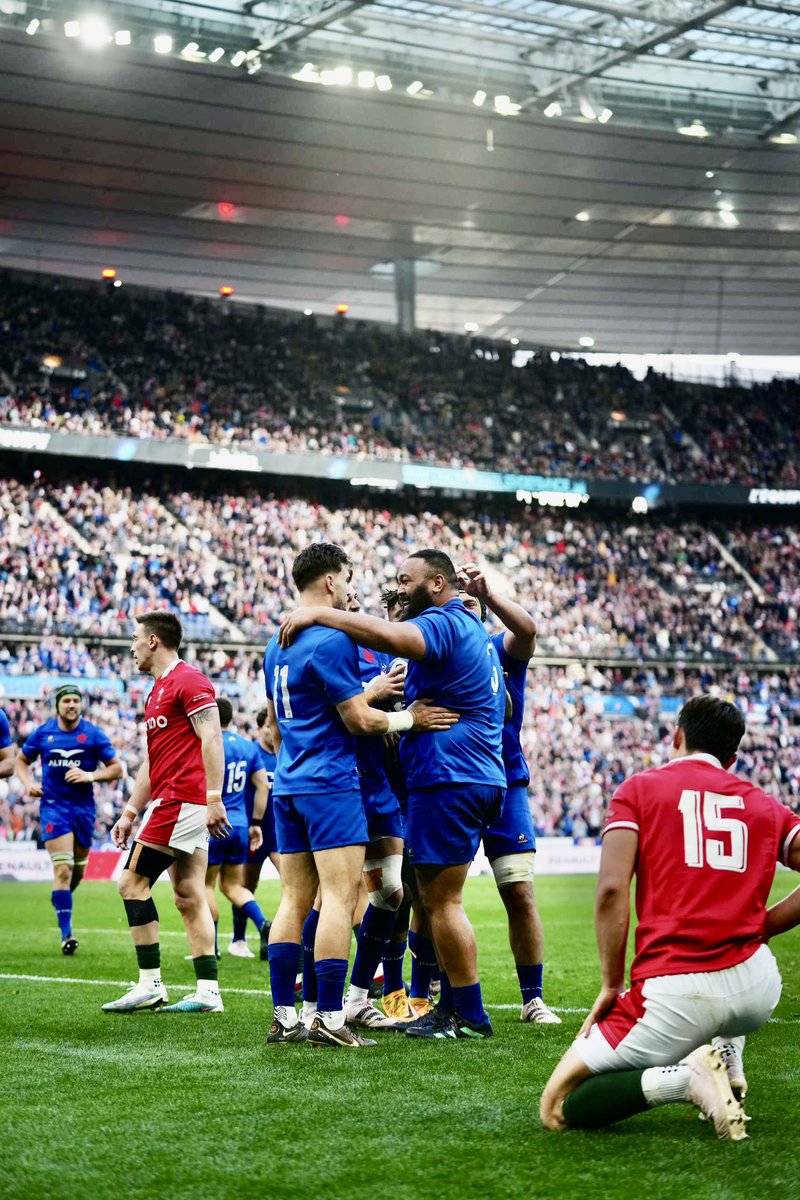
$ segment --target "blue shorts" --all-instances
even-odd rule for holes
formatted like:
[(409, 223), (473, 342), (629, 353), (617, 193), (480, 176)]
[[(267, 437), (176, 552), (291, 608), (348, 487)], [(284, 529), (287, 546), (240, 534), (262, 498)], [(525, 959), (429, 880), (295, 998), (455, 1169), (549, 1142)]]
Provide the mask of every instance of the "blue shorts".
[(536, 846), (535, 833), (529, 804), (526, 783), (513, 784), (508, 788), (500, 819), (483, 828), (482, 835), (484, 850), (490, 862), (500, 857), (535, 850)]
[(273, 797), (278, 850), (281, 854), (304, 853), (333, 849), (351, 845), (368, 844), (369, 836), (360, 790), (333, 796), (329, 793), (312, 793)]
[(208, 866), (235, 865), (240, 865), (248, 862), (249, 846), (249, 831), (247, 827), (235, 826), (230, 834), (226, 838), (219, 840), (209, 836), (208, 851)]
[(40, 804), (40, 821), (42, 838), (45, 843), (69, 833), (73, 834), (75, 842), (84, 847), (91, 847), (95, 824), (96, 812), (94, 805), (78, 807), (56, 807), (47, 805), (43, 800)]
[(409, 793), (406, 844), (409, 861), (415, 866), (426, 864), (448, 866), (470, 863), (477, 853), (483, 829), (500, 818), (505, 794), (505, 788), (468, 783), (454, 783)]
[(405, 834), (405, 824), (398, 799), (392, 792), (387, 780), (370, 780), (362, 779), (361, 790), (370, 843), (383, 838), (390, 837), (403, 839)]
[(267, 805), (265, 815), (260, 823), (262, 834), (262, 844), (258, 850), (249, 853), (247, 861), (249, 865), (262, 865), (270, 855), (277, 852), (277, 840), (273, 799), (270, 794)]

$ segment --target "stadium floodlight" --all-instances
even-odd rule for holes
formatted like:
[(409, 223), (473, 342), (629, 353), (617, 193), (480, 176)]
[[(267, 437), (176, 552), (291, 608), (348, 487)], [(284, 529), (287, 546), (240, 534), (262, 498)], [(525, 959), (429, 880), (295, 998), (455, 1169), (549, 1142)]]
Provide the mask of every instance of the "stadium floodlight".
[(337, 82), (335, 69), (323, 69), (320, 73), (320, 82), (325, 86), (334, 86)]
[(307, 317), (313, 315), (313, 310), (309, 308), (307, 308), (303, 310), (303, 315)]
[(589, 212), (585, 210), (576, 213), (575, 220), (581, 222), (587, 222), (591, 220), (591, 216)]
[(64, 25), (64, 33), (66, 37), (71, 38), (79, 37), (81, 31), (80, 22), (76, 20), (66, 21)]
[(578, 96), (578, 104), (581, 115), (587, 120), (593, 121), (597, 119), (597, 112), (585, 91), (581, 91)]
[(113, 283), (114, 288), (120, 288), (122, 285), (122, 281), (119, 279), (115, 279)]
[(465, 322), (464, 327), (465, 331), (469, 333), (474, 333), (479, 331), (479, 324), (475, 322), (469, 321), (471, 322)]
[(128, 30), (117, 30), (114, 35), (114, 40), (117, 46), (129, 46), (131, 43), (131, 32)]
[(117, 273), (115, 268), (108, 267), (110, 268), (103, 268), (101, 272), (101, 277), (107, 280), (111, 280), (115, 279)]
[(350, 86), (353, 81), (353, 72), (351, 67), (347, 66), (340, 66), (334, 69), (334, 82), (339, 86)]
[(598, 115), (597, 119), (600, 124), (604, 124), (608, 122), (613, 115), (613, 110), (605, 106)]
[(496, 111), (502, 115), (514, 115), (521, 110), (521, 105), (514, 103), (508, 95), (498, 95), (494, 97), (494, 106)]
[(40, 21), (36, 18), (31, 20), (26, 28), (26, 33), (31, 36), (35, 34), (40, 26)]
[[(306, 62), (300, 70), (292, 74), (291, 78), (299, 81), (306, 82), (316, 83), (320, 82), (320, 75), (313, 63)], [(244, 56), (244, 52), (238, 52), (232, 61), (234, 66), (239, 65), (235, 60), (241, 53), (243, 61)]]
[(518, 346), (519, 344), (519, 338), (513, 337), (510, 340), (510, 344), (513, 346)]
[(726, 354), (726, 358), (730, 361), (737, 361), (740, 357), (740, 353), (735, 351), (731, 351)]
[(778, 145), (795, 145), (798, 141), (798, 136), (789, 132), (780, 132), (769, 137), (769, 141), (773, 144)]
[(231, 59), (231, 65), (235, 68), (241, 66), (246, 58), (246, 51), (240, 50), (233, 55)]
[(153, 39), (153, 46), (156, 53), (162, 55), (167, 55), (171, 53), (173, 48), (173, 40), (170, 34), (156, 34)]
[(640, 515), (644, 515), (648, 512), (649, 506), (648, 501), (645, 496), (641, 495), (634, 497), (631, 506), (633, 512)]
[(375, 85), (379, 91), (384, 92), (388, 91), (392, 89), (392, 82), (390, 76), (383, 74), (376, 76)]
[(87, 47), (94, 49), (98, 49), (110, 43), (112, 39), (112, 35), (104, 19), (97, 15), (89, 15), (82, 18), (80, 22), (82, 40)]
[(214, 63), (218, 62), (225, 54), (225, 49), (221, 47), (218, 47), (208, 54), (208, 61)]
[(424, 87), (423, 81), (415, 80), (408, 86), (406, 90), (409, 95), (415, 95), (422, 91)]
[(357, 75), (357, 84), (359, 88), (367, 89), (375, 87), (375, 74), (373, 70), (360, 70)]
[(707, 170), (705, 173), (705, 178), (709, 179), (713, 179), (715, 176), (715, 172), (712, 170)]
[(544, 116), (548, 118), (560, 117), (562, 114), (562, 107), (558, 101), (551, 101), (544, 110)]
[(685, 136), (699, 138), (705, 138), (710, 136), (709, 132), (706, 128), (701, 120), (695, 119), (689, 124), (684, 124), (677, 127), (677, 132)]
[(487, 99), (487, 93), (483, 89), (479, 89), (475, 92), (472, 103), (477, 107), (481, 107)]
[(192, 41), (183, 47), (181, 54), (182, 57), (194, 57), (198, 55), (199, 49), (199, 43)]
[(719, 212), (719, 217), (723, 224), (731, 228), (738, 227), (740, 223), (738, 218), (733, 211), (726, 209), (721, 209)]
[(590, 336), (586, 335), (579, 338), (579, 345), (584, 348), (592, 348), (595, 344), (595, 339)]

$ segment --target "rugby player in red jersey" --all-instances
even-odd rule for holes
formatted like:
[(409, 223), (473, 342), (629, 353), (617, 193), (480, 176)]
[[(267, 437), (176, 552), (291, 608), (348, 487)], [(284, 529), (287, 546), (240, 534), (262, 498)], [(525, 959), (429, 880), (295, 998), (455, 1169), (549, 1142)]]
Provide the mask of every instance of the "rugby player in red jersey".
[[(742, 1101), (747, 1089), (741, 1058), (744, 1036), (766, 1023), (781, 997), (781, 979), (767, 939), (800, 922), (799, 890), (767, 912), (766, 905), (778, 860), (800, 872), (800, 817), (730, 770), (746, 723), (734, 704), (705, 694), (686, 702), (679, 715), (668, 763), (626, 779), (613, 796), (606, 818), (596, 900), (596, 927), (602, 971), (602, 988), (579, 1034), (550, 1077), (541, 1100), (541, 1121), (547, 1129), (600, 1128), (657, 1105), (682, 1102), (697, 1105), (724, 1141), (746, 1138)], [(631, 878), (635, 874), (638, 923), (630, 989), (623, 992)]]
[(231, 828), (221, 799), (224, 767), (224, 750), (214, 689), (207, 677), (178, 657), (183, 627), (175, 614), (154, 611), (138, 617), (130, 649), (139, 669), (152, 675), (155, 683), (145, 702), (147, 753), (126, 808), (112, 830), (112, 840), (118, 848), (127, 849), (134, 819), (147, 807), (147, 813), (134, 840), (119, 884), (139, 963), (139, 980), (126, 995), (101, 1007), (107, 1012), (132, 1012), (160, 1008), (169, 999), (161, 978), (158, 914), (151, 893), (152, 885), (166, 869), (170, 875), (176, 904), (184, 920), (197, 980), (196, 992), (164, 1010), (172, 1012), (223, 1013), (214, 943), (214, 927), (205, 894), (208, 836), (224, 838)]

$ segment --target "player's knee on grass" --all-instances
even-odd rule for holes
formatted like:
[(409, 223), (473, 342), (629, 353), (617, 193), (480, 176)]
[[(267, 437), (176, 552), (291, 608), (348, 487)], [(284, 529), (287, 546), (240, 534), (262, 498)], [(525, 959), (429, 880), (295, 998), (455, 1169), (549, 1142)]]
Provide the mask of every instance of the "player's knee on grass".
[(402, 854), (397, 854), (366, 860), (364, 866), (364, 875), (367, 883), (369, 899), (373, 907), (389, 911), (397, 911), (403, 903), (404, 893), (402, 878)]

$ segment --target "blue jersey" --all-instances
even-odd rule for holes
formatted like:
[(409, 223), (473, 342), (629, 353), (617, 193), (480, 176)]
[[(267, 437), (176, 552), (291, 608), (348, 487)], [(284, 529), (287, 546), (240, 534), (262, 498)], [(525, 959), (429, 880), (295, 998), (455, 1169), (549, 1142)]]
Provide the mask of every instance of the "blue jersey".
[[(266, 770), (268, 782), (268, 801), (273, 787), (277, 758), (275, 754), (267, 751), (255, 740), (254, 744), (259, 753), (260, 761), (258, 769)], [(248, 825), (253, 823), (253, 815), (255, 795), (255, 787), (248, 778), (246, 789), (246, 802)]]
[[(365, 795), (374, 790), (376, 785), (383, 786), (386, 780), (385, 757), (385, 745), (383, 735), (357, 737), (355, 741), (358, 769), (362, 790)], [(378, 675), (388, 671), (391, 658), (380, 652), (358, 646), (358, 656), (360, 675), (364, 689)]]
[(341, 631), (313, 626), (301, 633), (289, 648), (280, 648), (275, 634), (265, 652), (264, 666), (267, 695), (272, 700), (282, 741), (278, 757), (273, 791), (277, 797), (319, 792), (333, 795), (359, 791), (354, 740), (336, 711), (336, 705), (363, 693), (356, 644)]
[(4, 749), (13, 744), (13, 740), (11, 736), (10, 727), (7, 716), (4, 711), (0, 708), (0, 749)]
[(106, 734), (91, 722), (81, 719), (72, 731), (62, 730), (55, 716), (32, 732), (22, 747), (22, 753), (29, 762), (42, 755), (42, 804), (89, 806), (94, 804), (92, 783), (68, 783), (65, 778), (67, 772), (74, 766), (91, 773), (101, 763), (108, 764), (116, 755)]
[(407, 734), (401, 740), (401, 759), (410, 792), (450, 783), (473, 783), (491, 787), (506, 788), (506, 776), (502, 758), (502, 730), (505, 714), (505, 691), (497, 652), (479, 618), (464, 607), (460, 599), (455, 598), (440, 607), (432, 607), (409, 622), (417, 626), (425, 640), (426, 652), (422, 661), (409, 661), (405, 687), (406, 703), (425, 697), (460, 714), (460, 721), (445, 732)]
[(512, 714), (503, 726), (502, 737), (502, 753), (508, 786), (518, 783), (528, 784), (530, 780), (530, 773), (522, 751), (521, 742), (521, 732), (525, 700), (525, 684), (529, 660), (520, 660), (508, 654), (504, 646), (504, 632), (493, 636), (492, 641), (497, 651), (505, 681), (505, 686), (511, 698), (512, 704)]
[(249, 825), (246, 799), (247, 787), (252, 773), (261, 768), (261, 759), (257, 748), (253, 742), (231, 730), (224, 730), (222, 734), (224, 748), (225, 762), (222, 800), (227, 812), (228, 818), (232, 826), (240, 827)]

